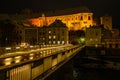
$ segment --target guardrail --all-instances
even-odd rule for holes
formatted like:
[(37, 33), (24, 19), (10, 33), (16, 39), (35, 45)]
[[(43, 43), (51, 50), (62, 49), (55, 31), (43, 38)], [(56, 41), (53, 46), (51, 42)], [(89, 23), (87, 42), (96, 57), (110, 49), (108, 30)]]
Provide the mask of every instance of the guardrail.
[[(5, 54), (3, 53), (8, 53), (20, 51), (26, 51), (34, 49), (37, 49), (50, 47), (62, 46), (60, 45), (30, 45), (28, 46), (23, 46), (25, 47), (21, 46), (23, 47), (19, 46), (12, 46), (4, 47), (0, 47), (0, 55)], [(72, 45), (70, 44), (64, 44), (67, 45)]]
[[(80, 46), (78, 45), (76, 46), (63, 46), (47, 48), (32, 50), (21, 53), (20, 52), (12, 53), (12, 56), (10, 52), (10, 54), (5, 54), (7, 55), (0, 56), (0, 59), (3, 59), (4, 64), (5, 65), (0, 67), (0, 72), (1, 80), (8, 80), (6, 79), (11, 80), (32, 80), (36, 79), (36, 78), (44, 73), (48, 72), (50, 70), (56, 69), (59, 64), (69, 60), (70, 58), (76, 54), (77, 54), (77, 52), (81, 50), (84, 46)], [(5, 75), (2, 75), (3, 74)]]
[(21, 61), (25, 62), (24, 61), (34, 60), (32, 59), (37, 59), (52, 55), (57, 52), (71, 49), (72, 48), (77, 46), (69, 45), (63, 45), (61, 46), (51, 47), (43, 48), (39, 48), (23, 51), (11, 52), (2, 54), (1, 56), (0, 54), (0, 62), (1, 60), (0, 66), (9, 65), (13, 64), (14, 63), (20, 63)]

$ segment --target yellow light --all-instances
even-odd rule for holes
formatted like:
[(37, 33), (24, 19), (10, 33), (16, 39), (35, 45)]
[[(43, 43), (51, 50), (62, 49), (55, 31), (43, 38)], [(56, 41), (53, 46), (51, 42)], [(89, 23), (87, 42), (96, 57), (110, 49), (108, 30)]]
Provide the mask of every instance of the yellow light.
[(28, 58), (31, 60), (34, 58), (32, 57)]
[(11, 47), (6, 47), (5, 49), (7, 50), (11, 50)]
[(15, 63), (19, 63), (20, 61), (21, 60), (16, 60)]
[(30, 56), (33, 56), (35, 54), (30, 54)]
[(22, 57), (21, 56), (17, 56), (14, 58), (15, 60), (14, 59), (15, 63), (19, 63), (21, 61)]
[(16, 47), (16, 49), (20, 49), (20, 47)]
[(30, 48), (33, 48), (33, 46), (30, 46)]
[(6, 65), (10, 65), (12, 62), (12, 58), (6, 58), (4, 61), (5, 66)]
[(85, 38), (81, 37), (80, 40), (81, 42), (85, 42)]
[(34, 54), (30, 54), (29, 60), (30, 59), (31, 61), (34, 57)]

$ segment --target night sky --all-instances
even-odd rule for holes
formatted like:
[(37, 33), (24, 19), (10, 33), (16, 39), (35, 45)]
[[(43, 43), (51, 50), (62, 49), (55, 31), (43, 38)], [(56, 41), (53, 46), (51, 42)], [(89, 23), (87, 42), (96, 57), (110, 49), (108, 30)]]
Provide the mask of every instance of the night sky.
[(69, 8), (84, 6), (87, 6), (94, 14), (95, 15), (102, 16), (100, 15), (108, 14), (112, 16), (113, 18), (113, 25), (120, 25), (120, 19), (119, 21), (120, 15), (119, 16), (120, 12), (119, 9), (120, 5), (119, 0), (2, 0), (4, 1), (0, 1), (0, 13), (20, 13), (18, 12), (22, 11), (22, 9), (28, 8), (32, 10), (34, 12), (40, 12), (50, 10), (62, 9)]

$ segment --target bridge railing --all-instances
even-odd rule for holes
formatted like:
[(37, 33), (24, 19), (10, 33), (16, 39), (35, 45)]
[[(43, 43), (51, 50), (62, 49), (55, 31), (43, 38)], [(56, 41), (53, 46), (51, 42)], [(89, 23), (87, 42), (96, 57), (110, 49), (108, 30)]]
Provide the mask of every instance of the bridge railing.
[(62, 45), (60, 46), (56, 46), (44, 48), (38, 48), (24, 51), (20, 51), (12, 52), (5, 53), (1, 55), (0, 56), (1, 65), (11, 65), (13, 63), (18, 63), (22, 61), (31, 60), (33, 60), (35, 58), (36, 59), (37, 58), (41, 58), (56, 54), (56, 52), (62, 51), (69, 50), (75, 47), (76, 47), (78, 46), (68, 45)]
[[(28, 46), (12, 46), (4, 47), (0, 47), (0, 55), (7, 53), (9, 53), (21, 51), (26, 51), (34, 49), (37, 49), (50, 47), (62, 46), (60, 45), (30, 45)], [(71, 45), (69, 44), (64, 44), (67, 45)]]
[(4, 72), (1, 74), (0, 72), (0, 75), (4, 74), (6, 75), (2, 77), (6, 79), (0, 79), (3, 80), (7, 79), (12, 80), (32, 80), (36, 78), (44, 73), (48, 73), (51, 68), (51, 71), (55, 67), (62, 62), (63, 62), (73, 55), (83, 47), (82, 45), (81, 47), (77, 45), (78, 46), (63, 46), (47, 48), (33, 50), (27, 51), (23, 53), (22, 52), (14, 53), (10, 53), (3, 56), (0, 56), (0, 60), (1, 58), (4, 63), (0, 68), (0, 71)]

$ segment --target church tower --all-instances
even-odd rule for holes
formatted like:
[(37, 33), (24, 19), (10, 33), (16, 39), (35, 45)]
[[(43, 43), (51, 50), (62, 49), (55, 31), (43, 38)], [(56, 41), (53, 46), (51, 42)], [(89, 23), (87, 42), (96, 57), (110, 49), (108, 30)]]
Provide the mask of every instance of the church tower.
[(112, 30), (112, 17), (108, 15), (107, 15), (100, 17), (101, 23), (103, 26), (104, 24), (104, 28), (110, 30)]
[(44, 13), (42, 13), (42, 20), (43, 26), (47, 26), (46, 18)]

